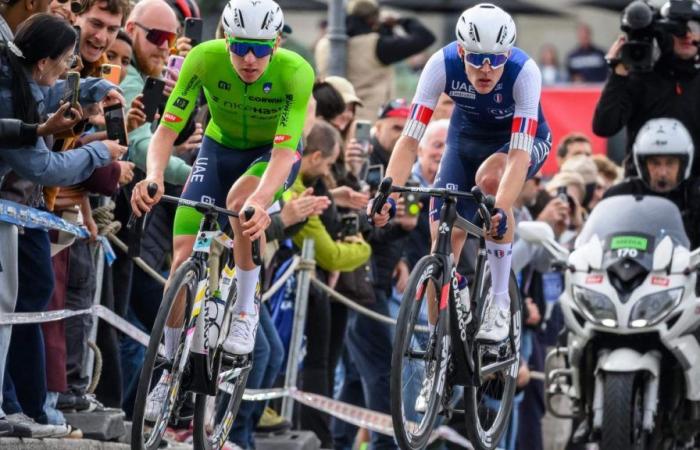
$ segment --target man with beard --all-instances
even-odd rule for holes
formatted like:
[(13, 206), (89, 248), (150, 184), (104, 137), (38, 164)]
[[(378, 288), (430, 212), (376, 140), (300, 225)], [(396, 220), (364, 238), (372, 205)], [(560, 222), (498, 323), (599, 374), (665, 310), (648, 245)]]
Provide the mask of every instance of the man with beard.
[[(171, 7), (163, 0), (143, 0), (136, 5), (126, 23), (125, 29), (133, 43), (133, 54), (132, 63), (127, 70), (127, 74), (121, 85), (126, 99), (129, 104), (142, 92), (147, 77), (160, 78), (167, 61), (170, 49), (174, 44), (179, 24), (176, 16)], [(134, 162), (139, 169), (146, 171), (146, 157), (152, 136), (151, 123), (149, 122), (129, 133), (129, 159)], [(184, 160), (171, 156), (163, 177), (166, 182), (183, 186), (190, 172), (190, 166), (186, 164)], [(169, 94), (174, 86), (174, 81), (166, 80), (165, 96)]]
[(694, 147), (691, 135), (684, 125), (676, 119), (662, 118), (649, 120), (641, 129), (635, 140), (632, 153), (638, 176), (629, 178), (621, 183), (613, 186), (606, 192), (605, 198), (616, 195), (653, 195), (663, 197), (673, 202), (679, 209), (683, 217), (684, 225), (693, 249), (700, 245), (700, 179), (690, 177), (691, 168), (693, 163)]

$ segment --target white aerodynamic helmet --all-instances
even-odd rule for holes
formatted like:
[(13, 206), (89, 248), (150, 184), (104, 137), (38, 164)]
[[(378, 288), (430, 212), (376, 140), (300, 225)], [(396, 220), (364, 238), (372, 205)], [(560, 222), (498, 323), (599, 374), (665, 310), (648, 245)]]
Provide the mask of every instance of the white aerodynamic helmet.
[(693, 162), (694, 146), (692, 138), (686, 127), (679, 120), (668, 118), (658, 118), (647, 121), (637, 134), (633, 147), (633, 158), (638, 173), (644, 182), (648, 184), (648, 175), (645, 161), (648, 156), (678, 156), (681, 160), (681, 166), (680, 171), (684, 180), (689, 179)]
[(230, 0), (227, 4), (222, 15), (222, 24), (226, 34), (233, 37), (249, 39), (267, 40), (276, 38), (282, 30), (284, 23), (283, 13), (279, 5), (274, 0)]
[(511, 16), (499, 7), (488, 3), (482, 3), (465, 10), (460, 17), (456, 26), (456, 36), (458, 41), (466, 51), (474, 53), (508, 53), (514, 45), (516, 38), (516, 26)]

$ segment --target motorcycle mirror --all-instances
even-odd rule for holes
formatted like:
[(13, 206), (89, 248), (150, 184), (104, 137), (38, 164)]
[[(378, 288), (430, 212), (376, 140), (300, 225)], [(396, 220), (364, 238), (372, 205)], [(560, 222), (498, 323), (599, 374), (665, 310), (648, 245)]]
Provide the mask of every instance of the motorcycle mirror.
[(653, 264), (652, 266), (654, 271), (666, 270), (672, 262), (674, 245), (672, 240), (669, 236), (665, 236), (661, 241), (656, 247), (653, 254)]
[(516, 232), (518, 236), (528, 242), (535, 243), (542, 243), (548, 240), (555, 239), (554, 233), (551, 227), (547, 223), (539, 221), (524, 221), (519, 223), (518, 223)]

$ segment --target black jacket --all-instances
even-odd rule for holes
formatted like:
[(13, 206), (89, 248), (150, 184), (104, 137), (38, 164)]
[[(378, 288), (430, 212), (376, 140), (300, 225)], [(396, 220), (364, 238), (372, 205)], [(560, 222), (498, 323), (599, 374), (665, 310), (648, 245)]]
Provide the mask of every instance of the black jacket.
[[(405, 35), (399, 35), (394, 33), (392, 28), (385, 25), (380, 26), (379, 31), (380, 37), (377, 43), (376, 56), (383, 64), (388, 65), (401, 61), (426, 49), (435, 42), (435, 37), (431, 31), (414, 18), (400, 18), (398, 23), (406, 33)], [(370, 33), (374, 31), (366, 21), (362, 18), (350, 15), (346, 19), (347, 32), (349, 37)]]
[[(374, 276), (374, 282), (375, 288), (383, 290), (389, 296), (392, 289), (392, 280), (393, 270), (401, 258), (405, 240), (405, 238), (410, 234), (399, 225), (394, 223), (389, 223), (385, 227), (381, 228), (370, 227), (365, 235), (366, 239), (372, 247), (372, 272)], [(381, 164), (386, 169), (389, 161), (390, 153), (383, 148), (374, 137), (372, 141), (373, 151), (370, 156), (370, 165)]]
[(605, 198), (617, 195), (631, 195), (640, 196), (651, 195), (666, 198), (675, 204), (681, 212), (686, 232), (689, 238), (691, 245), (691, 250), (700, 247), (700, 179), (692, 179), (684, 181), (675, 189), (667, 193), (658, 193), (652, 190), (639, 178), (635, 177), (626, 180), (608, 189), (603, 198)]
[(5, 119), (0, 119), (0, 147), (17, 147), (36, 143), (38, 124), (27, 124), (18, 119), (7, 118)]
[[(693, 61), (682, 61), (672, 57), (664, 57), (658, 62), (651, 73), (632, 73), (627, 78), (613, 73), (608, 80), (596, 108), (593, 120), (593, 130), (598, 136), (609, 137), (620, 131), (623, 127), (627, 126), (627, 161), (625, 169), (627, 174), (636, 174), (630, 156), (633, 143), (639, 130), (650, 119), (663, 117), (674, 118), (682, 122), (688, 129), (693, 139), (696, 148), (700, 148), (700, 75), (700, 71), (696, 69)], [(695, 158), (693, 169), (693, 176), (700, 175), (700, 158)]]

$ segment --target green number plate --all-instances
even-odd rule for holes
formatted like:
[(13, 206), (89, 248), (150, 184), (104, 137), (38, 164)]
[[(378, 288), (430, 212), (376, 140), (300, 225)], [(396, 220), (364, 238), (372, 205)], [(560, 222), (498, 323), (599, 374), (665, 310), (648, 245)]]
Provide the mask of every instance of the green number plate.
[(612, 238), (610, 245), (610, 250), (625, 249), (636, 249), (642, 251), (646, 251), (648, 246), (648, 239), (643, 237), (635, 236), (617, 236)]

